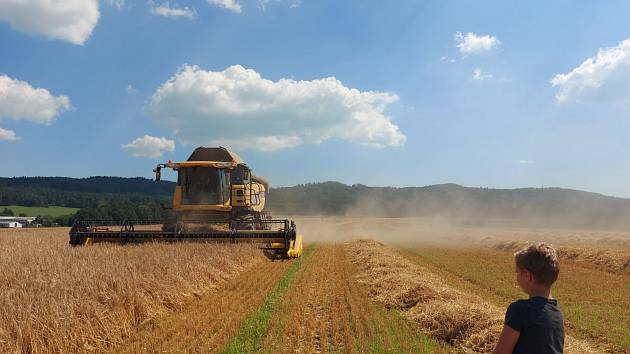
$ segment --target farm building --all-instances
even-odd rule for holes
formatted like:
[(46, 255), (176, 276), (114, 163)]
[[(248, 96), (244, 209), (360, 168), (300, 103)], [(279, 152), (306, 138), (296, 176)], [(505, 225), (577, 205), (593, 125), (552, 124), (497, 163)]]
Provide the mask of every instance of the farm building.
[[(0, 216), (0, 228), (13, 228), (26, 227), (30, 225), (37, 218), (33, 217), (14, 217)], [(18, 225), (15, 224), (17, 223)]]
[(20, 222), (14, 221), (0, 221), (0, 228), (22, 228), (22, 224)]

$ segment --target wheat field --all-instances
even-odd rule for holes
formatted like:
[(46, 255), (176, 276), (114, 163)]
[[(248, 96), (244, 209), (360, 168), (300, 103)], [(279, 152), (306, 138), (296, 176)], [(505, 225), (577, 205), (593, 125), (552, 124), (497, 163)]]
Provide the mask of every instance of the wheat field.
[(0, 230), (0, 336), (0, 352), (16, 352), (57, 353), (80, 352), (114, 347), (131, 335), (137, 327), (165, 313), (179, 310), (183, 305), (228, 281), (239, 273), (264, 259), (258, 250), (247, 245), (185, 244), (144, 244), (140, 246), (124, 246), (104, 244), (76, 248), (68, 246), (67, 228)]
[(291, 353), (296, 352), (348, 353), (387, 352), (441, 353), (490, 353), (497, 339), (506, 305), (524, 295), (514, 286), (513, 251), (530, 241), (544, 240), (558, 247), (562, 270), (554, 291), (566, 316), (566, 353), (630, 353), (630, 329), (627, 325), (630, 292), (627, 260), (629, 233), (607, 231), (465, 226), (415, 219), (351, 218), (298, 218), (298, 227), (308, 242), (304, 256), (296, 260), (269, 260), (260, 249), (244, 244), (178, 243), (149, 243), (138, 245), (99, 244), (87, 247), (71, 247), (68, 243), (67, 228), (0, 230), (0, 352), (15, 353), (120, 352), (130, 353), (151, 352)]

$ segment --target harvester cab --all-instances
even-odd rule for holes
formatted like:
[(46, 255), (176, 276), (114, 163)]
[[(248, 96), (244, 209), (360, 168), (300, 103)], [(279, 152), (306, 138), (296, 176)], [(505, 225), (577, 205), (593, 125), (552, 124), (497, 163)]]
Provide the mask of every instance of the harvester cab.
[(190, 156), (187, 161), (158, 164), (154, 170), (155, 179), (159, 181), (162, 176), (162, 169), (173, 169), (177, 174), (177, 183), (173, 194), (172, 209), (173, 217), (163, 223), (161, 230), (139, 230), (138, 226), (150, 224), (152, 221), (113, 221), (79, 220), (75, 223), (70, 232), (70, 245), (82, 245), (97, 242), (139, 242), (151, 240), (175, 241), (180, 240), (210, 240), (226, 242), (256, 242), (263, 248), (280, 255), (293, 258), (301, 256), (303, 248), (301, 235), (297, 235), (294, 221), (282, 219), (274, 219), (264, 211), (267, 192), (270, 184), (264, 179), (254, 175), (250, 169), (238, 155), (222, 147), (214, 148), (199, 147)]

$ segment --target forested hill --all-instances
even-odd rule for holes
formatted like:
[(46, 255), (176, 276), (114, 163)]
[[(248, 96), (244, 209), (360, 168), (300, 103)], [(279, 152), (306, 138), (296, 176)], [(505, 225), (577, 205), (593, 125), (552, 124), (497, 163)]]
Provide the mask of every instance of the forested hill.
[(52, 205), (83, 208), (94, 207), (103, 201), (113, 199), (135, 201), (167, 201), (171, 198), (175, 183), (167, 181), (156, 182), (145, 178), (99, 177), (79, 178), (57, 177), (16, 177), (14, 178), (0, 178), (0, 205), (45, 206)]

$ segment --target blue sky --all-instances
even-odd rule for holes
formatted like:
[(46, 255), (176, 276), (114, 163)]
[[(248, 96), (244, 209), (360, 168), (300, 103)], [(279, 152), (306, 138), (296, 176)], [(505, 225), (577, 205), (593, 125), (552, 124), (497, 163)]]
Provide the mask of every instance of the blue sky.
[(465, 185), (501, 188), (559, 186), (629, 197), (630, 65), (630, 3), (622, 1), (590, 2), (419, 1), (379, 2), (353, 1), (307, 1), (185, 0), (174, 2), (60, 0), (69, 10), (68, 14), (47, 7), (44, 0), (28, 0), (19, 5), (0, 4), (0, 176), (150, 176), (152, 167), (169, 159), (183, 161), (198, 144), (222, 144), (235, 149), (254, 170), (277, 186), (329, 180), (378, 186), (417, 186), (452, 182)]

